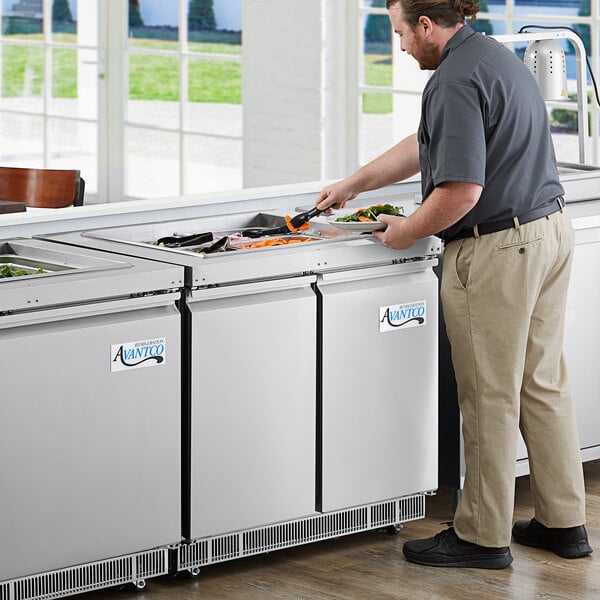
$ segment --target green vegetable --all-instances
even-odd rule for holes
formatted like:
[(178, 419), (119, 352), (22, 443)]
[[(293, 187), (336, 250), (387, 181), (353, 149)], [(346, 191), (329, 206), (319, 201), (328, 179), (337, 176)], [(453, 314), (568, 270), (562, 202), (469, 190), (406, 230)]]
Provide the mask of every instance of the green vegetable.
[(385, 214), (395, 216), (403, 216), (403, 206), (396, 207), (389, 204), (378, 204), (362, 209), (360, 209), (351, 214), (337, 218), (336, 221), (341, 222), (355, 222), (367, 220), (370, 221), (376, 221), (379, 214)]
[(21, 268), (19, 269), (14, 269), (9, 265), (5, 265), (0, 271), (0, 278), (14, 277), (41, 274), (45, 271), (41, 268), (34, 272), (33, 273)]

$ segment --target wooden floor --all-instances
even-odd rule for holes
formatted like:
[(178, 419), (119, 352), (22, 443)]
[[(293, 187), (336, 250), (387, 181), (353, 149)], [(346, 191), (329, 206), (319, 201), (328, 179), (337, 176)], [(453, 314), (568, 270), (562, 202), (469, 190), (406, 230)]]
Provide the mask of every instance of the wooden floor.
[[(378, 600), (399, 599), (422, 600), (530, 600), (600, 600), (600, 460), (584, 464), (587, 496), (587, 527), (591, 544), (597, 553), (583, 559), (565, 560), (552, 553), (512, 544), (513, 564), (506, 569), (497, 571), (473, 569), (444, 569), (418, 566), (405, 562), (401, 550), (404, 541), (433, 535), (446, 525), (439, 524), (451, 519), (451, 497), (447, 490), (428, 500), (426, 519), (408, 523), (397, 536), (373, 531), (205, 567), (197, 579), (191, 579), (182, 573), (173, 578), (151, 578), (144, 592), (133, 592), (116, 588), (76, 596), (78, 600), (331, 600)], [(531, 518), (532, 510), (528, 476), (517, 479), (515, 519)]]

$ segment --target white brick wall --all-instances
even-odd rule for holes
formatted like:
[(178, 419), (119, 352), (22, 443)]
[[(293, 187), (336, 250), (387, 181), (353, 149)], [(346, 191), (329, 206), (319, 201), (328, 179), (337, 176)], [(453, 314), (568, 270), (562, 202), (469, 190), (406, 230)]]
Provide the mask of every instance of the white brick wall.
[(304, 0), (300, 3), (277, 0), (253, 0), (243, 5), (243, 115), (244, 137), (244, 187), (250, 187), (320, 180), (322, 159), (321, 137), (322, 123), (322, 0)]

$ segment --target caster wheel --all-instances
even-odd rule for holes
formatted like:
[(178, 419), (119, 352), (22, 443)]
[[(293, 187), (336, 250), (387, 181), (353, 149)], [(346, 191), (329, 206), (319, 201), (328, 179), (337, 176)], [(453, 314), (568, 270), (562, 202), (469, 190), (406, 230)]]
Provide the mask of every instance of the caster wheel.
[(136, 591), (141, 591), (145, 589), (146, 587), (146, 582), (144, 579), (140, 579), (133, 582), (132, 583), (133, 586)]
[(399, 533), (402, 530), (403, 526), (402, 524), (396, 524), (385, 527), (385, 531), (390, 535), (395, 535)]
[(200, 569), (199, 567), (196, 567), (188, 569), (188, 573), (189, 577), (193, 579), (197, 578), (200, 574)]

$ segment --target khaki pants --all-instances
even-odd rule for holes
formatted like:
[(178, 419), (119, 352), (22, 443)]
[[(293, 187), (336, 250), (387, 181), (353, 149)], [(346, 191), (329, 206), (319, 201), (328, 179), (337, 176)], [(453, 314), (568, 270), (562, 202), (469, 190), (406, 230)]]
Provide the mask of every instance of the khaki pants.
[(514, 502), (515, 468), (519, 427), (527, 445), (536, 520), (549, 527), (571, 527), (585, 523), (585, 495), (578, 437), (562, 349), (566, 298), (573, 251), (573, 231), (567, 213), (562, 211), (518, 227), (478, 237), (452, 241), (444, 251), (441, 297), (457, 382), (459, 402), (462, 415), (466, 474), (464, 488), (454, 519), (455, 530), (461, 539), (489, 547), (504, 547), (510, 544)]

